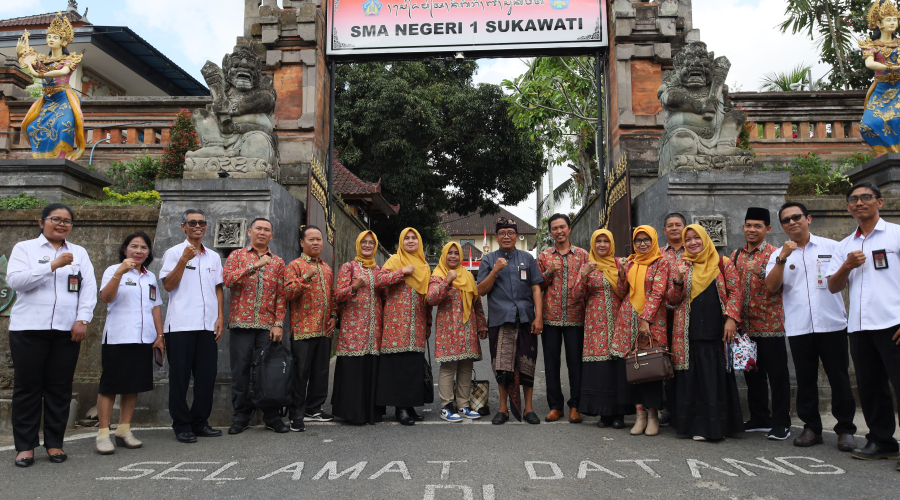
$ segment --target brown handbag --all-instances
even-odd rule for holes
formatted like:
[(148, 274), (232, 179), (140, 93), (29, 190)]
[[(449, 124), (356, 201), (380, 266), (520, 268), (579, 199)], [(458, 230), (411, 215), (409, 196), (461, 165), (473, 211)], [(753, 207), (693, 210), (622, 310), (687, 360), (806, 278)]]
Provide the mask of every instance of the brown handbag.
[(669, 352), (665, 346), (653, 346), (653, 338), (650, 334), (650, 347), (646, 349), (637, 349), (637, 341), (640, 334), (636, 337), (634, 347), (625, 357), (626, 378), (629, 383), (634, 384), (670, 379), (674, 377), (674, 371)]

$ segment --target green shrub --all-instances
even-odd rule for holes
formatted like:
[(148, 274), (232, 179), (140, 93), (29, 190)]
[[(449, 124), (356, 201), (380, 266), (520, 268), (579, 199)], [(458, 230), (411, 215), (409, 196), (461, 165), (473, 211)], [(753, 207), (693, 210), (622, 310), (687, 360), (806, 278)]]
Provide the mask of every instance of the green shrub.
[(179, 178), (183, 177), (185, 154), (190, 151), (197, 151), (200, 147), (198, 137), (190, 117), (190, 113), (183, 108), (178, 114), (172, 125), (169, 144), (165, 148), (161, 160), (158, 178), (162, 179), (169, 178)]
[(160, 166), (160, 160), (144, 154), (142, 156), (133, 158), (126, 163), (118, 162), (114, 163), (109, 169), (106, 174), (112, 183), (111, 190), (121, 194), (125, 194), (140, 191), (150, 191), (154, 189)]
[(11, 210), (41, 208), (50, 203), (46, 200), (27, 195), (23, 192), (18, 195), (4, 198), (0, 198), (0, 209)]

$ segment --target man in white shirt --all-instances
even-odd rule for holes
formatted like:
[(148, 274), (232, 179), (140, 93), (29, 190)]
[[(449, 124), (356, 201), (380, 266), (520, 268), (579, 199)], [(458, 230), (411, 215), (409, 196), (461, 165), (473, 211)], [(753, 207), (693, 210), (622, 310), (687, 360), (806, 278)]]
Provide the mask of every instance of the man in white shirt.
[(838, 450), (852, 452), (856, 446), (854, 435), (856, 428), (853, 422), (856, 406), (849, 376), (849, 357), (846, 312), (842, 296), (828, 290), (825, 274), (839, 242), (810, 234), (809, 228), (812, 218), (803, 203), (789, 202), (781, 206), (778, 219), (789, 240), (771, 256), (767, 267), (766, 286), (771, 293), (783, 288), (783, 301), (785, 316), (785, 329), (795, 367), (797, 383), (796, 407), (798, 415), (804, 422), (804, 431), (793, 441), (796, 446), (807, 447), (822, 443), (822, 424), (818, 403), (818, 370), (820, 358), (831, 387), (832, 397), (832, 412), (837, 421), (834, 430), (838, 436)]
[(851, 453), (854, 458), (866, 460), (889, 459), (900, 459), (900, 447), (893, 435), (896, 429), (895, 412), (891, 394), (891, 384), (900, 401), (900, 309), (900, 226), (884, 221), (879, 214), (884, 202), (878, 186), (868, 183), (857, 183), (847, 193), (847, 208), (858, 224), (857, 230), (841, 242), (834, 254), (827, 274), (829, 291), (838, 293), (849, 284), (850, 310), (848, 325), (851, 352), (856, 370), (857, 388), (864, 417), (869, 430), (866, 446)]
[[(221, 337), (224, 325), (223, 307), (224, 301), (222, 264), (219, 254), (203, 246), (201, 242), (208, 226), (203, 211), (189, 209), (184, 212), (181, 226), (187, 237), (186, 241), (167, 250), (163, 257), (160, 278), (170, 297), (164, 327), (169, 363), (169, 410), (176, 438), (183, 443), (196, 443), (197, 436), (214, 437), (223, 433), (210, 427), (208, 420), (212, 410), (214, 388), (217, 369), (217, 343)], [(192, 374), (194, 379), (193, 393), (194, 401), (189, 409), (186, 398)]]

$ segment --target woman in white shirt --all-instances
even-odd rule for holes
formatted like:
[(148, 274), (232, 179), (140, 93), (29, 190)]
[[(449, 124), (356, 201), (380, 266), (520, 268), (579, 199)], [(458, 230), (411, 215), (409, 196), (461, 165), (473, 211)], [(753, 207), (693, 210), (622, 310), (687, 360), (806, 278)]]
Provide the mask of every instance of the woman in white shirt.
[(17, 300), (11, 311), (9, 330), (10, 349), (14, 366), (14, 387), (11, 418), (16, 451), (15, 466), (28, 467), (34, 464), (34, 450), (39, 444), (39, 430), (43, 410), (43, 442), (52, 463), (63, 463), (68, 456), (61, 450), (71, 404), (73, 379), (82, 341), (85, 337), (88, 323), (92, 320), (97, 298), (94, 270), (85, 249), (66, 240), (73, 228), (74, 218), (71, 208), (61, 203), (53, 203), (44, 208), (39, 222), (41, 233), (38, 238), (17, 243), (11, 253), (5, 280), (17, 294)]
[(119, 251), (120, 264), (108, 266), (101, 280), (100, 299), (109, 306), (101, 346), (102, 368), (97, 406), (100, 429), (96, 441), (97, 452), (104, 455), (115, 453), (115, 448), (109, 434), (110, 419), (117, 394), (121, 395), (119, 424), (115, 432), (116, 444), (132, 449), (142, 447), (142, 442), (135, 438), (130, 428), (138, 393), (151, 391), (153, 387), (153, 349), (157, 347), (162, 355), (165, 351), (161, 305), (160, 289), (155, 274), (146, 269), (153, 261), (151, 238), (146, 233), (140, 231), (127, 235)]

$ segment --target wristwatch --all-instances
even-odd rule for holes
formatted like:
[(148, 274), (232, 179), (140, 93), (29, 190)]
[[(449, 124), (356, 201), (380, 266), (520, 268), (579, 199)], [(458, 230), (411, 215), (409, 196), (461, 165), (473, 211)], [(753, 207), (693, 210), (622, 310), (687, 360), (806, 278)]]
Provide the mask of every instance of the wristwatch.
[(89, 322), (84, 320), (79, 320), (78, 323), (82, 323), (85, 326), (89, 325)]
[(782, 259), (778, 256), (776, 256), (775, 259), (775, 263), (778, 265), (783, 265), (786, 263), (786, 259)]

